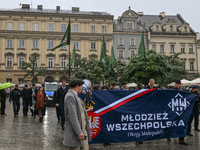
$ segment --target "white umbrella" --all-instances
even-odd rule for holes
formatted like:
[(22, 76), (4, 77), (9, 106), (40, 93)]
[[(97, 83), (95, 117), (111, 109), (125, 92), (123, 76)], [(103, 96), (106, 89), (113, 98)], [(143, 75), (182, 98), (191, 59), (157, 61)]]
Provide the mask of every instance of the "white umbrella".
[(21, 84), (20, 83), (19, 88), (23, 88), (25, 85), (26, 84)]
[(195, 79), (190, 82), (192, 86), (192, 84), (200, 85), (200, 78), (197, 78)]
[(41, 84), (36, 84), (37, 87), (41, 87), (43, 85)]
[(136, 87), (137, 85), (137, 84), (133, 82), (134, 83), (129, 83), (128, 82), (127, 87)]

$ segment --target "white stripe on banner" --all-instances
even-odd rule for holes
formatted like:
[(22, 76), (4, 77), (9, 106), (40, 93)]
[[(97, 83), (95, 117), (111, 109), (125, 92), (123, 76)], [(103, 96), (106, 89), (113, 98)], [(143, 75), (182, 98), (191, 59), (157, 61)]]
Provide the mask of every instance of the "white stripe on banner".
[(141, 93), (149, 89), (142, 89), (138, 91), (131, 94), (116, 101), (100, 109), (95, 111), (94, 113), (98, 113), (97, 114), (112, 107), (122, 102), (123, 101), (128, 99)]

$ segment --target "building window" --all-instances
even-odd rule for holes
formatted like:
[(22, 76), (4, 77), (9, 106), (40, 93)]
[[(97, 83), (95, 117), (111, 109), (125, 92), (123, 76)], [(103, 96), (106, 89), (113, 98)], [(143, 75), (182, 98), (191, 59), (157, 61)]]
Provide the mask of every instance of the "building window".
[(53, 41), (48, 41), (48, 49), (52, 49), (54, 45)]
[(102, 26), (102, 33), (107, 33), (107, 27), (106, 26)]
[(7, 23), (7, 30), (13, 30), (13, 23)]
[(194, 70), (194, 62), (190, 62), (190, 70)]
[(107, 43), (105, 41), (104, 45), (105, 43), (105, 50), (107, 50)]
[(12, 83), (12, 78), (8, 78), (7, 77), (6, 82), (8, 82)]
[(6, 57), (6, 67), (12, 67), (13, 65), (13, 57)]
[(123, 38), (119, 38), (118, 41), (118, 45), (123, 46), (124, 44), (124, 39)]
[(163, 53), (164, 53), (164, 45), (160, 45), (160, 52)]
[(132, 37), (130, 40), (130, 45), (133, 46), (135, 45), (135, 41)]
[(189, 45), (189, 53), (193, 53), (193, 45)]
[(187, 27), (184, 27), (184, 31), (187, 32)]
[(156, 26), (156, 31), (159, 31), (159, 26)]
[(33, 26), (33, 31), (38, 31), (38, 23), (34, 23)]
[(66, 49), (66, 45), (65, 45), (60, 48), (62, 49)]
[(152, 49), (156, 51), (156, 45), (154, 45), (156, 44), (152, 45)]
[(36, 40), (37, 41), (33, 41), (33, 48), (38, 48), (38, 41)]
[(62, 24), (64, 25), (61, 25), (61, 32), (65, 32), (66, 30), (66, 25)]
[(61, 66), (62, 68), (66, 67), (66, 58), (64, 57), (62, 57), (60, 61), (61, 61), (60, 64), (61, 62)]
[(131, 56), (131, 58), (135, 56), (135, 51), (133, 50), (129, 51), (131, 52), (130, 58)]
[(53, 31), (53, 24), (49, 24), (49, 31)]
[(181, 53), (185, 53), (185, 45), (181, 45)]
[(91, 49), (94, 50), (96, 49), (96, 42), (91, 42)]
[(22, 67), (22, 64), (25, 60), (25, 58), (23, 57), (18, 57), (18, 67)]
[(37, 68), (38, 66), (38, 57), (36, 57), (36, 59), (34, 63), (34, 67)]
[(96, 28), (93, 24), (93, 26), (91, 26), (91, 33), (96, 33)]
[(7, 40), (7, 46), (8, 48), (12, 48), (13, 46), (13, 40)]
[(79, 42), (75, 41), (74, 44), (75, 49), (79, 49)]
[(18, 84), (21, 85), (19, 84), (24, 84), (23, 79), (21, 78), (18, 79)]
[(74, 25), (74, 32), (79, 32), (79, 25)]
[(24, 48), (24, 40), (19, 40), (19, 48)]
[(182, 68), (185, 69), (185, 64), (187, 63), (183, 62), (182, 63)]
[(53, 67), (54, 61), (53, 63), (54, 59), (53, 57), (49, 57), (48, 60), (48, 67), (51, 68)]
[(171, 51), (169, 52), (174, 53), (175, 52), (174, 45), (171, 45), (170, 48)]
[(170, 30), (172, 33), (173, 29), (173, 26), (171, 24), (170, 26)]
[(24, 31), (25, 23), (19, 23), (19, 30)]
[(123, 58), (124, 52), (123, 54), (124, 51), (123, 50), (119, 50), (119, 58)]
[(130, 29), (128, 30), (133, 29), (133, 23), (127, 23), (127, 29)]

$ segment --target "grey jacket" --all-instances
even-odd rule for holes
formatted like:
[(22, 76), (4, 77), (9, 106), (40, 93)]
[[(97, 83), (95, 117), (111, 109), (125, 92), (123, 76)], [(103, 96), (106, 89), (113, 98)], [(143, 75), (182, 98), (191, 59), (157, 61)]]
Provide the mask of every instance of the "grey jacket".
[[(70, 88), (65, 96), (64, 103), (65, 121), (65, 132), (63, 144), (70, 147), (78, 147), (83, 146), (83, 141), (78, 139), (78, 134), (83, 133), (82, 128), (81, 110), (81, 105), (78, 99), (78, 97)], [(87, 131), (88, 141), (91, 141), (90, 133), (89, 122), (86, 110), (85, 109), (86, 123), (87, 127)]]

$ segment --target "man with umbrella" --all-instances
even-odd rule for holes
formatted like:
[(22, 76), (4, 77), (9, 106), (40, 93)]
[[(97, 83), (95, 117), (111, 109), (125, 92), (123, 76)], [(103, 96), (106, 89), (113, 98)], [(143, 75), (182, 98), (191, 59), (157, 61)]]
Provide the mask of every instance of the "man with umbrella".
[(18, 114), (20, 107), (20, 101), (21, 91), (18, 86), (19, 85), (15, 85), (15, 88), (11, 91), (10, 96), (9, 102), (11, 103), (11, 99), (13, 102), (13, 106), (14, 116), (15, 118)]

